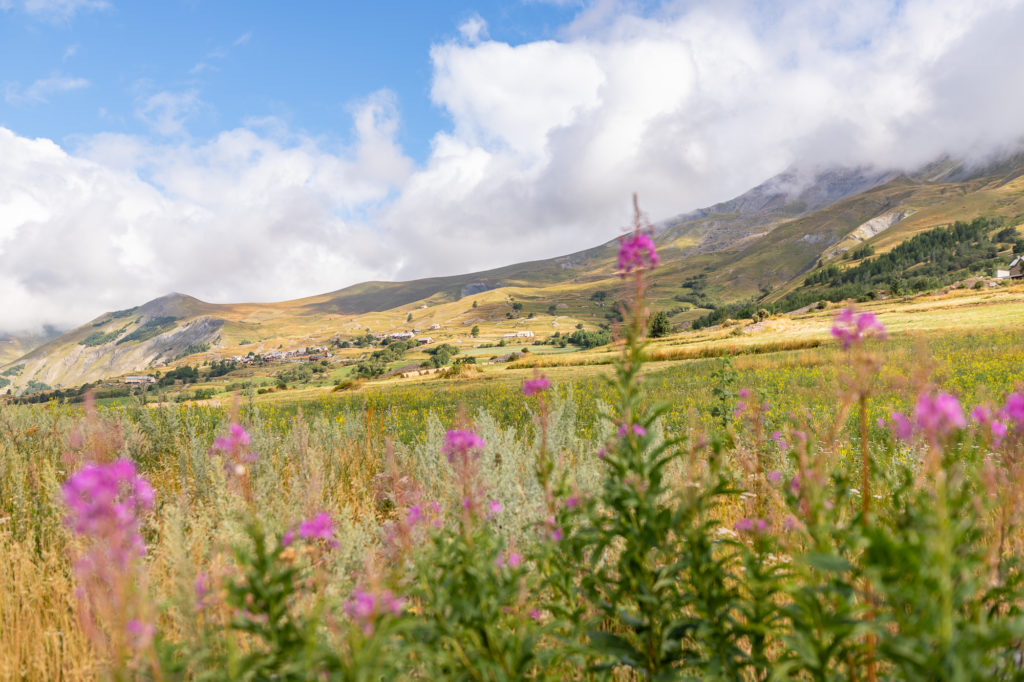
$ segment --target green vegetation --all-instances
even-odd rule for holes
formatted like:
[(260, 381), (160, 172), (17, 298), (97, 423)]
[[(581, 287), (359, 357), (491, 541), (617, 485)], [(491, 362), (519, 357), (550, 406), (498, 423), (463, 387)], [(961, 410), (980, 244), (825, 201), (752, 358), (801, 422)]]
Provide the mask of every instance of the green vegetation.
[(374, 352), (365, 360), (357, 364), (354, 372), (357, 377), (370, 378), (379, 376), (387, 372), (389, 364), (402, 358), (407, 350), (416, 346), (416, 341), (393, 341), (382, 349)]
[(672, 333), (672, 326), (668, 314), (664, 311), (660, 311), (651, 317), (649, 324), (648, 335), (652, 338), (661, 338), (667, 336)]
[[(949, 226), (932, 229), (912, 237), (885, 253), (845, 269), (833, 263), (820, 268), (806, 276), (802, 287), (774, 303), (768, 304), (756, 299), (717, 307), (693, 322), (693, 328), (698, 329), (720, 323), (725, 320), (753, 318), (759, 309), (767, 308), (769, 312), (788, 312), (820, 301), (867, 300), (874, 298), (879, 289), (896, 296), (936, 289), (977, 273), (991, 275), (997, 265), (1004, 264), (1000, 255), (1000, 234), (1009, 239), (1009, 234), (1004, 228), (991, 239), (990, 234), (1004, 224), (1004, 220), (979, 217), (969, 223), (958, 221)], [(676, 297), (681, 300), (707, 302), (701, 297)], [(865, 244), (860, 250), (863, 254), (869, 246)]]
[(611, 335), (608, 330), (588, 331), (578, 329), (567, 336), (566, 339), (569, 344), (575, 345), (585, 349), (593, 348), (598, 346), (607, 345), (611, 340)]
[(78, 343), (83, 346), (92, 347), (106, 344), (117, 339), (128, 327), (122, 327), (122, 328), (106, 333), (98, 331), (92, 333)]
[(178, 318), (171, 316), (160, 316), (148, 320), (132, 332), (117, 341), (118, 345), (129, 342), (144, 341), (159, 335), (173, 328)]
[(198, 368), (186, 365), (170, 370), (158, 379), (158, 386), (166, 386), (173, 385), (176, 381), (180, 381), (185, 384), (196, 383), (200, 377)]
[(17, 376), (24, 370), (25, 366), (24, 364), (18, 364), (7, 369), (2, 372), (0, 372), (0, 376)]
[(436, 368), (447, 366), (449, 364), (452, 357), (461, 352), (458, 348), (450, 344), (441, 344), (426, 351), (430, 357), (427, 364), (431, 367)]

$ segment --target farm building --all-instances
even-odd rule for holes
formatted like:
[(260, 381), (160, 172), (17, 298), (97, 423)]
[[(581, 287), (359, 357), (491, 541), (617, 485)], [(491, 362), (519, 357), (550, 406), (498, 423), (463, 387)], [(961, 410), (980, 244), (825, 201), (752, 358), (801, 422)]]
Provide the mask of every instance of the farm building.
[(149, 376), (129, 376), (124, 379), (124, 384), (151, 384), (156, 383), (156, 378)]
[(1024, 256), (1016, 256), (1005, 269), (997, 269), (995, 275), (997, 279), (1020, 279), (1024, 278)]

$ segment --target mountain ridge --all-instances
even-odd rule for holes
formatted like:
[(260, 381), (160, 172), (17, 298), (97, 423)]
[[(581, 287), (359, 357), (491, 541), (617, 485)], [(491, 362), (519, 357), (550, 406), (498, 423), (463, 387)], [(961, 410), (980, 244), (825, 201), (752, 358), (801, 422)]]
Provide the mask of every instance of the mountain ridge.
[[(616, 275), (617, 238), (603, 243), (571, 254), (518, 263), (483, 271), (398, 282), (368, 281), (319, 295), (274, 303), (215, 304), (181, 293), (170, 293), (130, 309), (106, 313), (1, 365), (0, 373), (22, 363), (26, 367), (10, 381), (15, 390), (21, 390), (30, 382), (65, 386), (166, 365), (201, 349), (227, 351), (233, 348), (313, 341), (363, 330), (388, 331), (426, 307), (460, 325), (474, 317), (457, 304), (468, 296), (484, 300), (491, 315), (513, 296), (537, 306), (549, 300), (549, 307), (571, 306), (582, 324), (595, 325), (609, 312), (587, 300), (598, 289), (614, 293), (621, 285)], [(654, 236), (662, 259), (657, 285), (666, 290), (699, 276), (706, 299), (724, 303), (794, 286), (803, 273), (865, 241), (885, 249), (921, 230), (988, 211), (1018, 222), (1024, 217), (1024, 154), (1015, 154), (979, 167), (944, 158), (911, 172), (865, 168), (832, 168), (805, 173), (791, 169), (730, 200), (658, 222)], [(700, 314), (700, 307), (673, 304), (674, 296), (657, 294), (656, 307), (673, 310), (673, 322), (683, 324)]]

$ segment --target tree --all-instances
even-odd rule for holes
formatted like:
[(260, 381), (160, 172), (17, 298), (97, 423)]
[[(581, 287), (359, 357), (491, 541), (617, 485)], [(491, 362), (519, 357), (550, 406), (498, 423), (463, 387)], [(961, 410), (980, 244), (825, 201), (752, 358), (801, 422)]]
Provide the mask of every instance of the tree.
[(472, 308), (474, 308), (474, 309), (478, 307), (477, 301), (475, 299), (472, 303)]
[(649, 336), (652, 338), (660, 338), (669, 335), (672, 331), (672, 327), (668, 316), (665, 311), (661, 311), (652, 316), (649, 326)]
[(409, 312), (406, 319), (407, 322), (411, 322), (413, 318), (413, 316), (411, 312)]
[(479, 336), (480, 330), (479, 325), (474, 325), (471, 330), (471, 336), (475, 338)]

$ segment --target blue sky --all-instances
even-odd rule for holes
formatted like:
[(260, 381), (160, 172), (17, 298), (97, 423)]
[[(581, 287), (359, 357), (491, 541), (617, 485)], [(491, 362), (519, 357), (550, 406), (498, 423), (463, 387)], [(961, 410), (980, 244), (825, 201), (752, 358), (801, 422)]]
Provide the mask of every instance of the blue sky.
[(839, 166), (914, 168), (943, 154), (976, 159), (1018, 148), (1024, 136), (1024, 91), (1017, 45), (1024, 30), (1024, 0), (786, 0), (560, 0), (270, 3), (197, 0), (0, 0), (0, 331), (71, 325), (177, 290), (213, 302), (281, 300), (326, 292), (367, 280), (400, 280), (468, 272), (573, 252), (613, 239), (630, 220), (632, 192), (654, 220), (663, 219), (734, 197), (779, 172)]
[(431, 46), (460, 38), (459, 26), (477, 17), (486, 21), (491, 39), (516, 44), (553, 38), (579, 8), (570, 4), (453, 2), (448, 0), (300, 3), (292, 8), (269, 2), (188, 1), (144, 2), (137, 0), (98, 7), (30, 12), (16, 5), (0, 18), (0, 119), (0, 124), (27, 136), (67, 140), (70, 136), (114, 131), (146, 135), (152, 128), (138, 111), (142, 102), (160, 92), (189, 93), (200, 103), (187, 110), (187, 133), (196, 138), (209, 137), (255, 117), (274, 116), (307, 133), (350, 142), (350, 107), (371, 93), (384, 89), (394, 92), (403, 117), (397, 140), (412, 158), (422, 162), (427, 158), (433, 133), (450, 125), (444, 111), (430, 101)]

